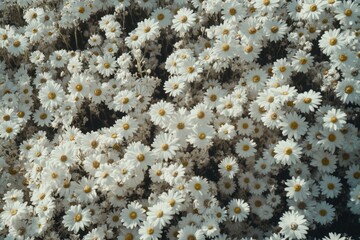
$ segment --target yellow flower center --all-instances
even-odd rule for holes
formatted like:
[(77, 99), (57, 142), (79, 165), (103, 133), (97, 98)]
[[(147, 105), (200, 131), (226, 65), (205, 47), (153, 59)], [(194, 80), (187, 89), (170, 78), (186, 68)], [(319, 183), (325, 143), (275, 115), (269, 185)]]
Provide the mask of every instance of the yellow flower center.
[(348, 17), (350, 17), (352, 14), (352, 10), (350, 9), (346, 9), (344, 12), (344, 14)]
[(332, 142), (336, 141), (336, 135), (331, 133), (330, 135), (329, 133), (328, 139), (331, 143)]
[(21, 42), (17, 40), (15, 42), (14, 40), (13, 46), (15, 47), (19, 47), (21, 44)]
[(307, 104), (311, 103), (312, 101), (312, 99), (308, 97), (304, 98), (303, 102)]
[(222, 50), (225, 52), (227, 52), (230, 48), (229, 44), (223, 44), (222, 46)]
[(141, 162), (145, 160), (145, 158), (144, 154), (138, 154), (137, 156), (137, 160)]
[(56, 94), (57, 93), (51, 92), (49, 93), (48, 94), (48, 98), (52, 100), (56, 98)]
[(86, 185), (83, 190), (85, 193), (90, 193), (92, 189), (91, 188), (90, 186)]
[(167, 151), (169, 149), (169, 145), (167, 144), (162, 144), (161, 147), (163, 151)]
[(327, 211), (325, 209), (321, 209), (319, 212), (320, 215), (322, 216), (326, 216), (327, 215)]
[(40, 119), (45, 120), (47, 118), (47, 114), (43, 113), (40, 114)]
[(160, 13), (157, 15), (157, 19), (160, 21), (163, 20), (165, 16), (163, 15), (165, 14)]
[(200, 189), (201, 191), (202, 185), (199, 183), (195, 183), (194, 186), (195, 189), (199, 191)]
[(291, 122), (290, 127), (291, 129), (296, 130), (298, 127), (298, 123), (294, 121), (295, 122)]
[(185, 125), (185, 124), (181, 122), (177, 124), (177, 128), (180, 129), (184, 129)]
[(343, 62), (347, 61), (348, 57), (346, 55), (342, 54), (339, 56), (339, 60), (342, 62)]
[(74, 216), (74, 221), (79, 222), (82, 220), (82, 215), (79, 213)]
[(307, 59), (305, 58), (300, 58), (299, 60), (300, 64), (305, 65), (307, 63)]
[(254, 76), (253, 76), (252, 80), (255, 84), (256, 83), (260, 81), (260, 76), (256, 75)]
[(182, 16), (180, 19), (181, 24), (182, 23), (185, 23), (186, 22), (188, 18), (186, 16)]
[(353, 86), (349, 86), (351, 85), (345, 87), (345, 93), (347, 94), (351, 94), (353, 91)]
[(329, 44), (332, 46), (336, 45), (337, 43), (337, 39), (336, 38), (332, 38), (329, 40)]
[(230, 8), (229, 10), (229, 14), (232, 16), (234, 16), (237, 12), (235, 8)]
[(294, 191), (298, 192), (301, 191), (302, 188), (300, 184), (295, 184), (293, 187)]
[(62, 162), (66, 162), (68, 158), (66, 155), (62, 155), (60, 158), (61, 163)]
[(160, 116), (164, 116), (166, 113), (167, 112), (163, 109), (160, 109), (158, 112)]
[(247, 45), (244, 49), (245, 52), (247, 53), (251, 53), (253, 50), (253, 46), (249, 45)]
[(313, 12), (317, 10), (317, 6), (315, 4), (311, 4), (309, 8), (311, 12), (312, 11)]
[(248, 30), (248, 33), (251, 34), (255, 34), (257, 32), (256, 28), (252, 27), (251, 26)]
[(273, 33), (277, 33), (279, 29), (277, 26), (272, 26), (271, 29), (272, 34)]
[(95, 96), (100, 96), (102, 94), (102, 90), (100, 89), (96, 89), (94, 92)]
[(291, 155), (293, 151), (292, 152), (292, 148), (288, 147), (286, 149), (285, 147), (284, 153), (287, 155)]
[(236, 214), (240, 214), (241, 212), (241, 208), (240, 207), (236, 207), (235, 206), (234, 211)]
[(198, 138), (202, 140), (206, 138), (206, 134), (205, 133), (201, 133), (197, 136), (200, 137)]
[(137, 218), (137, 213), (133, 211), (134, 212), (130, 212), (129, 217), (134, 220), (135, 219)]

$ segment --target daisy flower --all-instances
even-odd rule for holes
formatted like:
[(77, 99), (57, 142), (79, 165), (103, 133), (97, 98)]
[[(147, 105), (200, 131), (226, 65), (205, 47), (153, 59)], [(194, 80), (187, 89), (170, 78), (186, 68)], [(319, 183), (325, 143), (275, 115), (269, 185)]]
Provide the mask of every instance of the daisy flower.
[(279, 226), (281, 229), (280, 234), (282, 234), (285, 238), (294, 239), (305, 239), (306, 237), (307, 232), (309, 228), (308, 227), (309, 224), (305, 217), (297, 212), (298, 211), (288, 211), (284, 213), (280, 219)]
[(340, 183), (340, 179), (334, 176), (330, 175), (325, 175), (322, 178), (321, 182), (320, 180), (320, 187), (323, 195), (327, 197), (328, 198), (336, 198), (339, 194), (341, 190), (342, 184)]
[(28, 211), (26, 203), (23, 203), (19, 201), (14, 201), (16, 202), (9, 202), (3, 206), (3, 210), (0, 214), (0, 219), (1, 217), (2, 222), (9, 226), (13, 224), (26, 218), (28, 213)]
[(323, 135), (322, 136), (321, 139), (316, 143), (326, 150), (330, 151), (330, 152), (334, 153), (336, 148), (338, 148), (342, 147), (345, 141), (343, 134), (340, 133), (342, 132), (329, 130), (327, 129), (325, 129), (319, 132)]
[(309, 188), (309, 183), (307, 182), (303, 179), (299, 177), (293, 177), (291, 178), (293, 179), (289, 180), (285, 183), (287, 187), (285, 188), (286, 194), (286, 196), (290, 198), (290, 199), (294, 199), (294, 201), (302, 201), (306, 200), (309, 196), (310, 195)]
[(166, 93), (173, 97), (176, 97), (183, 94), (186, 86), (185, 83), (186, 82), (183, 77), (179, 76), (171, 76), (164, 84), (164, 89)]
[(219, 86), (213, 86), (215, 87), (210, 87), (206, 90), (204, 98), (204, 103), (211, 108), (213, 108), (217, 106), (220, 98), (221, 98), (226, 95), (226, 91)]
[(346, 43), (346, 39), (345, 35), (340, 32), (340, 29), (331, 29), (323, 33), (319, 42), (319, 46), (326, 55), (330, 55), (338, 51), (344, 47)]
[(28, 50), (28, 44), (29, 46), (28, 40), (25, 36), (17, 34), (14, 34), (14, 35), (10, 37), (9, 36), (7, 49), (10, 54), (14, 56), (18, 56), (24, 53)]
[(284, 141), (283, 140), (278, 142), (274, 149), (275, 154), (274, 158), (275, 158), (277, 163), (280, 163), (284, 165), (291, 165), (297, 163), (300, 159), (302, 151), (301, 147), (294, 141), (290, 139)]
[(159, 239), (161, 236), (162, 230), (153, 223), (151, 222), (145, 221), (140, 227), (138, 231), (140, 236), (140, 240), (152, 240)]
[(350, 196), (350, 201), (352, 201), (356, 204), (354, 205), (360, 205), (360, 185), (358, 185), (356, 186), (351, 189)]
[(157, 38), (160, 33), (159, 30), (159, 22), (152, 18), (148, 19), (146, 19), (138, 23), (138, 25), (136, 29), (136, 33), (139, 37), (141, 42), (142, 41), (150, 41), (155, 40), (156, 36)]
[(315, 111), (315, 107), (316, 108), (320, 105), (321, 101), (322, 103), (321, 94), (312, 90), (309, 90), (309, 91), (302, 93), (298, 94), (297, 99), (296, 97), (295, 107), (301, 111), (303, 113), (307, 113)]
[(158, 199), (162, 201), (162, 204), (168, 204), (171, 208), (174, 213), (175, 214), (179, 212), (182, 208), (184, 205), (185, 198), (185, 194), (174, 189), (171, 189), (167, 192), (165, 192), (160, 195)]
[(342, 25), (347, 26), (351, 26), (355, 24), (358, 20), (358, 18), (360, 15), (359, 5), (357, 1), (354, 1), (349, 0), (341, 2), (334, 9), (336, 15), (335, 16), (336, 19), (339, 20)]
[(305, 0), (305, 1), (302, 7), (301, 12), (302, 18), (311, 21), (315, 21), (319, 19), (320, 15), (324, 12), (325, 8), (327, 5), (326, 1), (318, 0)]
[(340, 235), (342, 234), (337, 234), (337, 233), (330, 232), (327, 237), (326, 235), (322, 240), (347, 240), (347, 237), (345, 236)]
[(336, 109), (332, 108), (332, 109), (327, 111), (323, 118), (323, 126), (328, 129), (334, 131), (336, 131), (343, 128), (343, 127), (346, 123), (346, 117), (347, 117), (346, 113), (345, 113), (339, 109)]
[(129, 144), (127, 148), (125, 153), (124, 158), (134, 163), (136, 168), (137, 167), (138, 167), (142, 169), (145, 169), (153, 163), (154, 157), (149, 147), (145, 145), (140, 142), (135, 142), (130, 144)]
[(98, 65), (96, 67), (99, 73), (105, 77), (108, 77), (114, 73), (116, 69), (117, 65), (116, 59), (112, 56), (110, 54), (106, 54), (106, 55), (97, 57), (97, 61)]
[(172, 21), (172, 26), (171, 26), (175, 31), (180, 33), (180, 36), (183, 36), (189, 29), (195, 25), (196, 15), (191, 9), (185, 8), (180, 8), (177, 12)]
[(347, 71), (356, 66), (357, 61), (356, 60), (357, 58), (355, 52), (351, 50), (346, 47), (343, 47), (341, 48), (330, 55), (330, 62), (331, 60), (333, 66), (342, 71)]
[(179, 148), (178, 138), (175, 138), (173, 134), (165, 133), (162, 132), (156, 136), (151, 146), (154, 147), (153, 152), (156, 156), (156, 158), (166, 160), (170, 159), (175, 156), (175, 152), (180, 149)]
[(230, 94), (229, 94), (221, 98), (220, 99), (218, 104), (216, 107), (217, 112), (224, 116), (229, 117), (236, 117), (240, 116), (243, 112), (243, 106), (238, 103), (236, 97)]
[(284, 38), (288, 30), (288, 26), (287, 25), (284, 21), (280, 20), (273, 20), (269, 21), (266, 21), (264, 25), (265, 36), (272, 42), (276, 42)]
[(250, 210), (249, 204), (243, 200), (241, 199), (233, 199), (228, 203), (227, 207), (229, 216), (232, 221), (237, 222), (241, 222), (248, 217)]
[(358, 81), (351, 79), (344, 79), (338, 83), (335, 90), (336, 94), (337, 97), (345, 103), (359, 103), (360, 99), (360, 84)]
[(53, 116), (50, 111), (47, 110), (43, 108), (39, 108), (38, 111), (37, 109), (33, 115), (33, 119), (35, 123), (39, 126), (49, 126), (52, 121), (53, 117)]
[(13, 121), (8, 121), (4, 122), (0, 122), (0, 137), (6, 139), (14, 139), (19, 132), (20, 132), (21, 128), (19, 124)]
[(135, 93), (133, 91), (129, 90), (126, 89), (118, 92), (113, 99), (113, 101), (110, 105), (110, 107), (117, 111), (120, 111), (126, 113), (130, 111), (135, 107), (136, 103)]
[(239, 31), (242, 36), (242, 40), (246, 41), (247, 42), (259, 42), (264, 36), (263, 28), (261, 27), (260, 26), (259, 22), (256, 18), (252, 17), (247, 18), (247, 19), (240, 23)]
[(193, 198), (197, 198), (203, 196), (207, 194), (209, 189), (209, 185), (206, 179), (203, 178), (198, 176), (194, 176), (196, 177), (193, 177), (187, 182), (186, 187), (187, 190)]
[(95, 182), (94, 178), (91, 177), (91, 178), (82, 177), (78, 184), (77, 182), (76, 185), (74, 189), (74, 193), (76, 194), (78, 200), (82, 202), (91, 203), (97, 200), (97, 194), (96, 190), (98, 187), (99, 186), (95, 184)]
[(233, 157), (226, 157), (220, 162), (219, 167), (219, 171), (223, 177), (227, 177), (231, 179), (232, 179), (239, 170), (239, 168), (235, 158)]
[(236, 145), (235, 152), (241, 157), (246, 158), (250, 157), (255, 156), (256, 150), (256, 145), (257, 145), (252, 139), (248, 138), (242, 138)]
[(307, 122), (306, 122), (304, 117), (302, 117), (296, 113), (294, 112), (290, 112), (281, 118), (280, 126), (283, 135), (288, 137), (289, 138), (293, 138), (296, 140), (298, 140), (307, 132), (308, 126)]
[(332, 205), (327, 203), (326, 201), (322, 201), (316, 204), (314, 211), (314, 221), (321, 224), (322, 225), (324, 225), (333, 221), (335, 216), (335, 211)]
[(213, 49), (214, 55), (215, 53), (217, 57), (224, 60), (225, 59), (230, 59), (236, 57), (239, 53), (238, 54), (238, 49), (239, 45), (237, 40), (233, 37), (233, 36), (223, 35), (215, 42)]
[(304, 73), (308, 72), (309, 68), (313, 65), (313, 61), (314, 57), (309, 53), (306, 53), (306, 52), (302, 50), (298, 50), (293, 58), (292, 65), (295, 71), (301, 72)]
[(159, 7), (161, 8), (157, 8), (152, 12), (151, 17), (157, 21), (158, 21), (159, 26), (160, 28), (164, 28), (170, 25), (171, 25), (171, 20), (173, 16), (171, 11), (169, 9), (163, 8)]
[(347, 179), (347, 183), (352, 187), (354, 187), (359, 184), (360, 184), (360, 165), (354, 164), (352, 164), (348, 169), (346, 172), (345, 177)]
[(243, 19), (246, 15), (246, 13), (245, 8), (241, 2), (236, 1), (226, 0), (222, 7), (221, 14), (222, 14), (221, 18), (226, 22), (231, 22), (235, 23), (238, 22)]
[(66, 215), (63, 217), (63, 221), (62, 221), (64, 225), (69, 231), (74, 231), (72, 232), (77, 233), (80, 229), (84, 231), (85, 227), (89, 226), (91, 222), (91, 214), (89, 209), (83, 209), (82, 210), (81, 205), (76, 205), (74, 206), (70, 206), (70, 209), (66, 211)]
[(218, 128), (217, 133), (219, 138), (225, 140), (229, 140), (234, 138), (236, 134), (235, 126), (227, 123), (225, 123)]
[(193, 225), (186, 225), (178, 231), (177, 239), (180, 240), (196, 239), (197, 240), (205, 240), (205, 237), (203, 232), (202, 229), (200, 229)]
[(167, 205), (165, 205), (161, 202), (158, 203), (150, 207), (148, 207), (148, 211), (146, 212), (147, 216), (146, 222), (147, 221), (153, 223), (153, 224), (161, 229), (162, 228), (168, 224), (169, 224), (171, 219), (172, 219), (172, 216), (174, 213), (171, 206)]
[(53, 81), (47, 81), (45, 86), (41, 87), (39, 91), (39, 95), (38, 96), (43, 107), (48, 110), (52, 110), (52, 109), (56, 108), (63, 102), (65, 95), (63, 88), (57, 83)]
[(90, 90), (89, 87), (89, 77), (85, 74), (79, 73), (81, 74), (74, 74), (72, 75), (68, 84), (68, 88), (67, 88), (71, 95), (75, 96), (76, 97), (83, 98), (88, 95)]
[(336, 156), (327, 152), (323, 150), (319, 150), (313, 154), (313, 158), (310, 164), (311, 165), (318, 168), (318, 170), (322, 173), (333, 173), (336, 169), (337, 165), (336, 167), (337, 160)]
[(135, 201), (134, 201), (129, 204), (128, 204), (126, 208), (122, 209), (120, 216), (121, 216), (121, 221), (127, 229), (132, 229), (140, 225), (140, 222), (144, 220), (145, 218), (145, 210), (143, 209), (141, 204)]
[(212, 138), (214, 137), (215, 133), (215, 132), (214, 128), (210, 125), (205, 125), (197, 124), (192, 128), (193, 132), (189, 134), (187, 141), (191, 143), (194, 147), (201, 148), (205, 148), (210, 146)]
[(173, 104), (161, 100), (155, 104), (151, 105), (151, 106), (149, 109), (149, 114), (152, 122), (157, 125), (164, 126), (165, 126), (168, 121), (170, 120), (171, 116), (174, 112), (174, 108)]

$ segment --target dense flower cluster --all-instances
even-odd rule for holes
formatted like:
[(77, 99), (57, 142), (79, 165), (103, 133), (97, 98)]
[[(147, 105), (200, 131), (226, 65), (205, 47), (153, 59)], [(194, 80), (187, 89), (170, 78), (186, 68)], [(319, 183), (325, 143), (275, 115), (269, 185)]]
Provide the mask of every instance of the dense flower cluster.
[[(197, 240), (208, 239), (312, 239), (314, 232), (334, 222), (338, 215), (349, 215), (355, 223), (360, 219), (360, 141), (359, 137), (360, 73), (360, 3), (356, 0), (288, 0), (164, 0), (2, 0), (0, 6), (0, 234), (6, 239), (138, 239), (142, 240), (163, 239)], [(351, 232), (326, 232), (321, 239), (351, 239)]]

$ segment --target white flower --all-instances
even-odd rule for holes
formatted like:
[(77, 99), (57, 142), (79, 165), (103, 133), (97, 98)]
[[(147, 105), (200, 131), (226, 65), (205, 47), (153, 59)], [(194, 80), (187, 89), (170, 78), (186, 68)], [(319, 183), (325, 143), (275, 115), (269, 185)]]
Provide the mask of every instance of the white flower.
[(196, 17), (195, 13), (191, 10), (187, 8), (182, 8), (178, 10), (172, 21), (172, 27), (175, 31), (179, 32), (181, 36), (185, 34), (195, 23)]
[(347, 117), (346, 113), (345, 113), (339, 109), (336, 109), (332, 108), (332, 109), (327, 111), (323, 118), (324, 123), (323, 124), (324, 127), (330, 129), (328, 130), (336, 131), (342, 128), (346, 122), (346, 117)]
[(274, 149), (276, 162), (286, 165), (291, 165), (297, 163), (300, 159), (300, 158), (302, 151), (301, 147), (299, 146), (298, 145), (295, 141), (289, 139), (285, 141), (279, 141), (275, 147)]
[(174, 213), (171, 206), (169, 205), (164, 205), (163, 203), (159, 202), (153, 206), (149, 207), (147, 213), (147, 217), (146, 221), (150, 222), (156, 226), (160, 228), (162, 228), (168, 224), (169, 224), (171, 219), (172, 219), (172, 216)]
[(286, 238), (293, 239), (305, 239), (306, 237), (307, 232), (308, 228), (308, 222), (303, 215), (300, 214), (296, 211), (289, 211), (284, 213), (282, 217), (280, 219), (279, 226), (281, 229), (280, 233)]
[(310, 195), (309, 187), (309, 183), (303, 179), (299, 177), (292, 177), (292, 179), (287, 181), (286, 183), (285, 183), (287, 187), (285, 188), (286, 194), (286, 196), (290, 198), (290, 199), (294, 199), (296, 202), (299, 201), (303, 201), (307, 199)]
[(250, 210), (248, 203), (241, 199), (232, 199), (229, 203), (227, 207), (229, 215), (229, 216), (233, 221), (237, 222), (241, 222), (248, 217)]
[(72, 232), (77, 233), (80, 229), (84, 231), (85, 227), (89, 226), (91, 222), (91, 214), (89, 209), (85, 209), (85, 210), (81, 208), (81, 205), (74, 205), (76, 206), (71, 206), (69, 210), (66, 211), (66, 215), (63, 217), (63, 221), (62, 221), (64, 225), (69, 231), (74, 231)]
[(314, 211), (314, 218), (315, 222), (319, 223), (322, 225), (332, 222), (335, 216), (335, 211), (332, 205), (324, 201), (322, 201), (316, 204)]
[(174, 135), (172, 134), (164, 133), (160, 133), (160, 134), (156, 136), (151, 146), (154, 148), (153, 151), (157, 159), (162, 159), (166, 160), (170, 159), (174, 156), (176, 151), (180, 149), (179, 148), (178, 138), (174, 137)]

